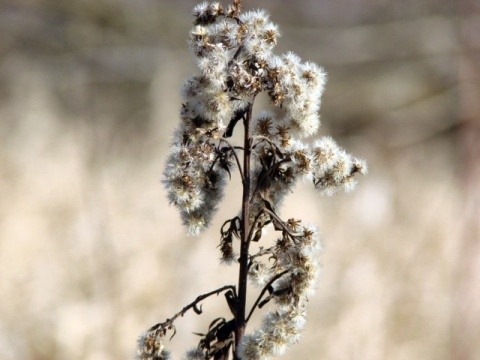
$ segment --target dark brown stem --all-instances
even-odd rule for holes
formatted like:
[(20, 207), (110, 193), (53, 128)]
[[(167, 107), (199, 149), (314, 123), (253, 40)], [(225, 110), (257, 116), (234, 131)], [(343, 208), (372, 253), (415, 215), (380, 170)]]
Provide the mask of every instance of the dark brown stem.
[(235, 159), (237, 164), (242, 181), (243, 183), (244, 181), (244, 177), (239, 159), (237, 154), (236, 153), (236, 148), (231, 145), (229, 141), (224, 138), (223, 138), (218, 139), (222, 142), (223, 142), (230, 148)]
[(275, 249), (276, 245), (273, 246), (265, 249), (261, 247), (260, 246), (260, 250), (255, 254), (250, 256), (250, 267), (253, 263), (253, 260), (258, 257), (270, 254), (272, 254)]
[[(251, 159), (251, 125), (253, 101), (248, 108), (243, 120), (244, 124), (244, 130), (243, 185), (241, 225), (242, 227), (239, 266), (238, 295), (238, 306), (236, 314), (235, 335), (235, 344), (237, 349), (240, 342), (244, 335), (247, 323), (245, 316), (246, 308), (247, 286), (248, 265), (249, 257), (249, 243), (248, 239), (250, 230), (250, 207), (251, 177), (250, 167)], [(235, 359), (238, 360), (238, 357), (235, 353)]]
[(261, 210), (256, 216), (250, 227), (249, 232), (247, 238), (247, 242), (248, 246), (250, 246), (250, 242), (252, 241), (255, 231), (256, 226), (264, 212)]
[(258, 297), (256, 301), (252, 307), (246, 320), (248, 322), (251, 316), (253, 315), (254, 311), (260, 302), (263, 296), (273, 283), (281, 277), (290, 271), (291, 270), (284, 270), (284, 271), (280, 273), (275, 275), (265, 286)]
[(286, 233), (293, 239), (302, 235), (301, 233), (297, 233), (297, 234), (291, 232), (291, 230), (287, 227), (282, 219), (272, 211), (266, 208), (264, 208), (264, 211), (270, 215), (283, 230)]

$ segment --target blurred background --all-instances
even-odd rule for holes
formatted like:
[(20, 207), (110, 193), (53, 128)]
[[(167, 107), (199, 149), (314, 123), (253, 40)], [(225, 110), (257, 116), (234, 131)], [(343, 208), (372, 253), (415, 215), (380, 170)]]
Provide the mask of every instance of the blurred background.
[[(192, 24), (191, 9), (197, 2), (186, 0), (167, 1), (155, 0), (0, 0), (0, 360), (84, 359), (91, 360), (133, 359), (137, 337), (142, 331), (174, 314), (200, 294), (236, 281), (236, 271), (218, 264), (219, 225), (239, 211), (239, 181), (235, 176), (212, 228), (198, 238), (187, 237), (175, 209), (169, 206), (160, 182), (172, 130), (177, 125), (182, 81), (197, 71), (185, 41)], [(295, 51), (301, 58), (323, 65), (330, 76), (323, 102), (321, 135), (331, 135), (351, 153), (368, 160), (370, 171), (354, 193), (322, 198), (308, 184), (299, 184), (284, 206), (282, 215), (317, 223), (324, 238), (323, 271), (316, 295), (309, 301), (309, 320), (300, 342), (283, 359), (375, 360), (480, 359), (480, 46), (480, 2), (476, 0), (276, 0), (243, 0), (245, 8), (266, 8), (283, 33), (275, 52)], [(168, 345), (177, 359), (199, 340), (192, 332), (203, 332), (214, 317), (229, 316), (222, 296), (204, 302), (205, 315), (190, 314), (177, 322), (178, 333)]]

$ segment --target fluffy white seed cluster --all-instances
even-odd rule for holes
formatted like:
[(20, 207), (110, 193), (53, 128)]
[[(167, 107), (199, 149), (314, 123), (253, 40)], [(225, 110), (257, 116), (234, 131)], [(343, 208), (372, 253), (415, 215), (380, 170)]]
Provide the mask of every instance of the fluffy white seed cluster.
[(299, 220), (290, 219), (288, 223), (290, 229), (300, 234), (294, 238), (286, 236), (278, 240), (272, 256), (275, 260), (274, 266), (268, 268), (263, 262), (257, 262), (252, 266), (256, 269), (250, 272), (250, 279), (264, 287), (270, 279), (283, 272), (287, 273), (272, 284), (274, 298), (279, 306), (277, 310), (269, 312), (263, 319), (261, 327), (252, 333), (245, 336), (239, 346), (238, 354), (242, 360), (266, 360), (274, 356), (282, 356), (289, 346), (297, 342), (306, 320), (306, 313), (305, 309), (308, 298), (313, 294), (320, 267), (317, 259), (321, 246), (320, 237), (316, 228), (311, 226), (302, 226)]
[(279, 207), (287, 194), (291, 192), (298, 179), (314, 183), (315, 187), (321, 194), (330, 196), (342, 189), (348, 192), (353, 190), (357, 183), (354, 175), (367, 173), (367, 167), (366, 162), (347, 153), (330, 137), (323, 137), (310, 144), (292, 134), (289, 124), (276, 119), (275, 115), (269, 112), (264, 112), (255, 119), (255, 137), (254, 148), (260, 161), (255, 164), (252, 187), (258, 190), (252, 202), (254, 209), (253, 214), (257, 213), (264, 204), (264, 200), (268, 200), (275, 208)]
[(313, 164), (313, 177), (315, 186), (322, 193), (326, 195), (331, 195), (343, 188), (347, 192), (353, 191), (357, 183), (354, 177), (357, 173), (363, 175), (367, 174), (367, 165), (365, 161), (361, 159), (352, 156), (339, 147), (331, 137), (324, 137), (314, 142), (312, 151)]
[(274, 356), (280, 356), (285, 353), (289, 346), (297, 342), (299, 338), (299, 334), (303, 327), (305, 322), (305, 313), (299, 312), (295, 309), (280, 309), (276, 311), (268, 313), (263, 320), (261, 327), (251, 334), (246, 334), (242, 340), (239, 347), (238, 352), (239, 357), (243, 360), (267, 360)]
[[(189, 46), (196, 58), (199, 73), (186, 81), (182, 91), (183, 101), (180, 114), (181, 122), (174, 134), (172, 151), (164, 171), (164, 181), (170, 202), (179, 208), (183, 222), (192, 234), (198, 234), (209, 224), (222, 197), (226, 170), (218, 165), (218, 158), (215, 149), (232, 119), (241, 115), (259, 92), (266, 92), (272, 103), (278, 107), (280, 115), (273, 121), (284, 128), (284, 134), (299, 139), (313, 134), (318, 130), (320, 123), (318, 112), (326, 78), (324, 70), (311, 62), (303, 62), (293, 52), (278, 56), (272, 53), (280, 34), (277, 26), (270, 21), (268, 13), (263, 10), (258, 10), (241, 13), (240, 1), (235, 1), (226, 10), (218, 3), (203, 2), (194, 8), (195, 26), (190, 33)], [(290, 159), (302, 163), (301, 142), (295, 146), (291, 140), (290, 149), (297, 154)], [(308, 177), (312, 173), (302, 169), (302, 173)]]
[(299, 220), (292, 219), (288, 222), (290, 227), (302, 235), (293, 240), (288, 237), (284, 237), (277, 242), (277, 246), (274, 254), (276, 261), (273, 271), (277, 274), (285, 270), (289, 270), (289, 276), (282, 277), (279, 281), (274, 284), (275, 290), (280, 290), (288, 287), (289, 291), (280, 295), (276, 297), (277, 302), (287, 306), (305, 300), (314, 293), (319, 271), (318, 254), (321, 249), (320, 235), (315, 227), (311, 226), (302, 226)]
[(197, 235), (204, 230), (212, 218), (217, 206), (221, 199), (223, 194), (223, 190), (226, 180), (227, 173), (219, 164), (217, 157), (215, 146), (207, 142), (202, 142), (181, 143), (173, 144), (171, 153), (167, 161), (164, 172), (165, 177), (163, 181), (168, 192), (168, 197), (171, 203), (175, 204), (179, 208), (183, 222), (188, 228), (190, 234)]
[(302, 63), (301, 59), (294, 53), (290, 52), (285, 55), (278, 57), (273, 57), (270, 63), (270, 80), (274, 85), (269, 94), (272, 101), (275, 105), (282, 106), (285, 110), (285, 114), (282, 120), (285, 125), (289, 127), (290, 131), (293, 136), (301, 138), (315, 134), (319, 128), (320, 124), (319, 112), (321, 101), (321, 96), (323, 92), (327, 77), (323, 69), (311, 62)]
[(170, 353), (165, 347), (162, 340), (162, 332), (152, 331), (145, 332), (139, 337), (138, 342), (136, 360), (170, 360)]

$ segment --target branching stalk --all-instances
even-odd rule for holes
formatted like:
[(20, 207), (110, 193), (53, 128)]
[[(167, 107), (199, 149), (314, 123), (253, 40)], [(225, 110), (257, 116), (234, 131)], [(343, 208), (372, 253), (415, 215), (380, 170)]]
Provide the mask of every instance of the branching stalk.
[(273, 283), (284, 275), (290, 271), (291, 270), (285, 270), (275, 275), (265, 286), (257, 298), (248, 315), (246, 319), (247, 323), (249, 321), (255, 310), (258, 305), (263, 297), (263, 296), (267, 290), (268, 291)]
[(220, 293), (229, 289), (235, 293), (235, 286), (231, 285), (227, 285), (220, 288), (199, 296), (191, 303), (186, 306), (180, 311), (171, 318), (167, 319), (165, 322), (156, 324), (151, 327), (148, 331), (154, 331), (160, 328), (168, 329), (172, 326), (175, 320), (179, 317), (183, 317), (186, 312), (193, 308), (197, 314), (202, 312), (197, 306), (198, 303), (211, 296), (216, 294), (217, 295)]
[(220, 138), (219, 140), (225, 143), (230, 148), (233, 155), (236, 161), (239, 171), (240, 177), (241, 175), (242, 185), (244, 182), (244, 176), (240, 162), (240, 160), (235, 150), (238, 148), (233, 146), (232, 146), (229, 141), (224, 138)]

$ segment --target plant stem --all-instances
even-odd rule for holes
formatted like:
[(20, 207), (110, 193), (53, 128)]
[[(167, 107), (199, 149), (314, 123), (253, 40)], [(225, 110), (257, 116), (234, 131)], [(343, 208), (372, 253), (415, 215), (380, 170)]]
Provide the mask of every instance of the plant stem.
[(183, 308), (183, 309), (172, 317), (173, 318), (168, 319), (163, 323), (159, 323), (151, 327), (148, 331), (154, 331), (160, 328), (168, 329), (174, 322), (178, 317), (183, 317), (186, 312), (191, 309), (194, 308), (197, 314), (201, 313), (201, 309), (197, 308), (197, 304), (207, 298), (213, 295), (218, 294), (224, 291), (229, 289), (235, 292), (235, 287), (231, 285), (227, 285), (220, 288), (199, 296), (191, 303)]
[[(245, 318), (246, 306), (247, 284), (249, 245), (248, 237), (250, 230), (250, 216), (251, 176), (250, 172), (251, 152), (251, 124), (253, 101), (248, 108), (243, 120), (244, 124), (244, 133), (243, 174), (242, 217), (242, 225), (239, 267), (238, 296), (238, 304), (236, 316), (235, 333), (235, 343), (237, 348), (244, 335), (247, 323)], [(235, 353), (235, 359), (238, 359), (237, 355)]]
[(247, 318), (246, 319), (247, 323), (253, 313), (260, 302), (263, 296), (268, 289), (269, 291), (270, 286), (277, 280), (290, 271), (290, 270), (287, 269), (275, 275), (264, 287), (251, 309), (249, 314)]

